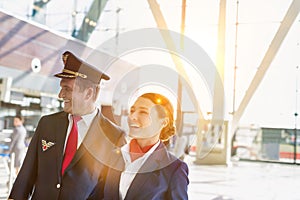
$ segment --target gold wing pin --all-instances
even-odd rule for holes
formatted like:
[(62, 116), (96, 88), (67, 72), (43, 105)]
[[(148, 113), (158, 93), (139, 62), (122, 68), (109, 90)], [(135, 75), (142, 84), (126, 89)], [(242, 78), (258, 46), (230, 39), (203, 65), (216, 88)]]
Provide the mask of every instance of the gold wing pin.
[(49, 148), (55, 144), (56, 143), (50, 142), (46, 142), (46, 140), (42, 140), (42, 150), (45, 151), (49, 149), (47, 148)]

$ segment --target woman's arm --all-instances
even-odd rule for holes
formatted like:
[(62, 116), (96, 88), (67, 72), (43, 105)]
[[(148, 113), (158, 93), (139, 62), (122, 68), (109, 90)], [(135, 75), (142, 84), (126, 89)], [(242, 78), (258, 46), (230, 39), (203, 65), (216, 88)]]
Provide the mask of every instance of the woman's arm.
[(188, 198), (188, 193), (187, 193), (189, 181), (188, 174), (189, 172), (187, 164), (183, 162), (180, 162), (177, 168), (172, 175), (169, 184), (170, 182), (169, 193), (169, 198), (167, 199), (178, 200), (187, 200)]

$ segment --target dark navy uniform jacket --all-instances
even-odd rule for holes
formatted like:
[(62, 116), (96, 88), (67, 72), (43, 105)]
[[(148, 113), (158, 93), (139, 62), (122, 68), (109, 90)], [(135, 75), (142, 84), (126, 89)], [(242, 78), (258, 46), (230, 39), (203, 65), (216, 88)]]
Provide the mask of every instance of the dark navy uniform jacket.
[[(188, 175), (188, 168), (187, 164), (178, 159), (168, 151), (162, 142), (161, 142), (154, 152), (152, 153), (139, 170), (128, 189), (125, 199), (126, 200), (184, 200), (188, 199), (187, 191), (189, 182)], [(119, 200), (120, 198), (119, 191), (120, 177), (125, 164), (121, 154), (117, 163), (114, 168), (110, 168), (107, 174), (107, 180), (105, 185), (104, 194), (104, 200)]]
[(42, 117), (29, 146), (23, 165), (15, 181), (12, 189), (9, 198), (17, 200), (31, 199), (46, 200), (57, 200), (55, 199), (68, 200), (102, 199), (103, 193), (103, 186), (105, 179), (107, 169), (116, 158), (112, 155), (119, 151), (119, 147), (125, 144), (124, 132), (107, 119), (99, 112), (95, 117), (83, 141), (70, 164), (62, 177), (61, 173), (61, 169), (63, 158), (63, 151), (68, 125), (68, 114), (64, 112), (60, 112), (54, 114)]

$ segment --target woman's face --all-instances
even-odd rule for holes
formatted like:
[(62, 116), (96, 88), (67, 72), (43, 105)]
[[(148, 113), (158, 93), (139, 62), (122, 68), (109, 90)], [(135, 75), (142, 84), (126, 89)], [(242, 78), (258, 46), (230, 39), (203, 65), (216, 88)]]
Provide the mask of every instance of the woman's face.
[(148, 138), (159, 137), (161, 131), (164, 126), (164, 119), (158, 117), (158, 112), (156, 108), (157, 105), (147, 98), (139, 97), (132, 106), (131, 105), (130, 112), (128, 118), (129, 132), (129, 136), (133, 138), (140, 139), (144, 139)]

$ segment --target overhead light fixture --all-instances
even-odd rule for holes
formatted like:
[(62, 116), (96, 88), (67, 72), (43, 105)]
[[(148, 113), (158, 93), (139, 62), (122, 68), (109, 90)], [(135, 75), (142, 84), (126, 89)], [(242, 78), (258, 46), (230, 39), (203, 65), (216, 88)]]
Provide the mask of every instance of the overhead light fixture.
[(41, 69), (41, 63), (40, 59), (36, 58), (33, 58), (31, 62), (31, 68), (34, 73), (39, 73)]

